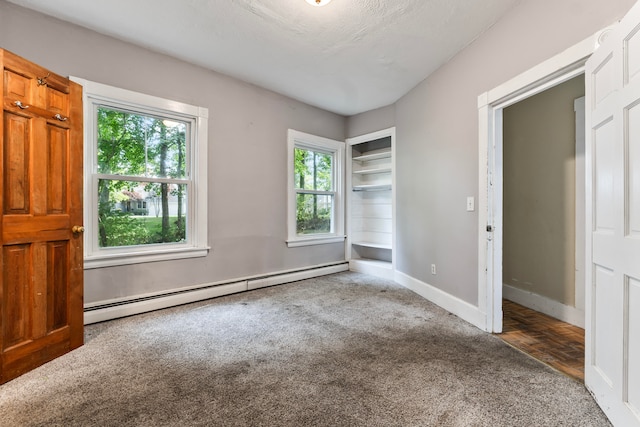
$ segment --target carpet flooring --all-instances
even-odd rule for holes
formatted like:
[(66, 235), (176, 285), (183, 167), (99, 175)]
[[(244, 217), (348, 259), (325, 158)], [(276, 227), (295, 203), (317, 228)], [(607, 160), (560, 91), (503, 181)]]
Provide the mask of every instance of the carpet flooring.
[(583, 385), (516, 350), (494, 336), (481, 331), (393, 282), (349, 272), (277, 286), (88, 326), (84, 346), (0, 387), (0, 423), (3, 427), (24, 426), (559, 426), (606, 426), (610, 425)]

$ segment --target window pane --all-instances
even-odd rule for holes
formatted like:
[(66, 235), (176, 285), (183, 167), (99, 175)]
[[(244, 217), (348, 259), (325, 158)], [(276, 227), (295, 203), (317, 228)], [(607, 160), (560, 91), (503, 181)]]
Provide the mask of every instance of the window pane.
[(97, 157), (99, 173), (135, 176), (181, 178), (185, 176), (186, 143), (190, 126), (187, 122), (183, 122), (127, 112), (105, 107), (98, 107), (98, 150)]
[(186, 241), (187, 189), (187, 184), (172, 184), (150, 183), (100, 179), (98, 185), (98, 233), (99, 247), (126, 246), (182, 242)]
[(332, 165), (333, 155), (300, 148), (295, 148), (294, 175), (296, 189), (331, 191), (333, 190), (332, 177)]
[(332, 195), (297, 194), (297, 219), (296, 228), (297, 234), (308, 234), (331, 233), (331, 224), (333, 197)]

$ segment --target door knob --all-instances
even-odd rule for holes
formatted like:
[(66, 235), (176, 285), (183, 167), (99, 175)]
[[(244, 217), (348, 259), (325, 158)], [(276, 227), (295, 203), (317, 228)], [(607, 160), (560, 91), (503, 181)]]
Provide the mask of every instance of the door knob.
[(85, 227), (81, 226), (76, 225), (72, 227), (72, 232), (75, 233), (83, 233), (85, 229), (83, 228)]

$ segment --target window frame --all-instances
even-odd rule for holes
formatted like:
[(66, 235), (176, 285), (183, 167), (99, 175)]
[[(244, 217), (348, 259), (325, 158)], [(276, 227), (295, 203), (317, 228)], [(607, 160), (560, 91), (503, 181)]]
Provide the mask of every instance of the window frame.
[[(115, 87), (71, 76), (71, 80), (83, 86), (84, 132), (84, 222), (86, 231), (84, 237), (84, 268), (86, 269), (206, 256), (209, 252), (207, 226), (207, 207), (208, 203), (207, 182), (208, 109), (154, 96)], [(106, 175), (98, 173), (97, 152), (97, 110), (100, 106), (119, 109), (134, 113), (149, 114), (190, 123), (190, 136), (187, 149), (188, 155), (185, 174), (188, 182), (187, 205), (187, 242), (182, 242), (112, 247), (100, 247), (98, 241), (97, 213), (98, 205), (98, 180)], [(109, 178), (126, 180), (127, 176), (114, 175)], [(159, 178), (151, 181), (168, 181)]]
[[(287, 179), (288, 183), (287, 212), (287, 237), (286, 244), (290, 247), (336, 243), (344, 243), (346, 236), (344, 230), (344, 169), (345, 145), (344, 141), (338, 141), (294, 130), (289, 128), (288, 132)], [(306, 190), (298, 190), (295, 186), (295, 152), (296, 148), (324, 153), (332, 155), (333, 192)], [(297, 194), (317, 194), (322, 195), (333, 194), (331, 232), (306, 235), (297, 234), (297, 202)]]

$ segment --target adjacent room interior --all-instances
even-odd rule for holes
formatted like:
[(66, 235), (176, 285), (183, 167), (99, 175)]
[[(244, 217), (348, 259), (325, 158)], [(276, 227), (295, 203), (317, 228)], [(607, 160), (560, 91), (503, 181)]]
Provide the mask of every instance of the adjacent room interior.
[[(584, 379), (584, 252), (580, 243), (584, 241), (584, 133), (576, 130), (584, 126), (584, 75), (580, 75), (508, 107), (503, 110), (503, 162), (504, 166), (503, 191), (504, 228), (503, 243), (503, 278), (504, 318), (503, 339), (521, 349), (577, 378)], [(532, 309), (551, 318), (533, 314), (526, 309)]]

